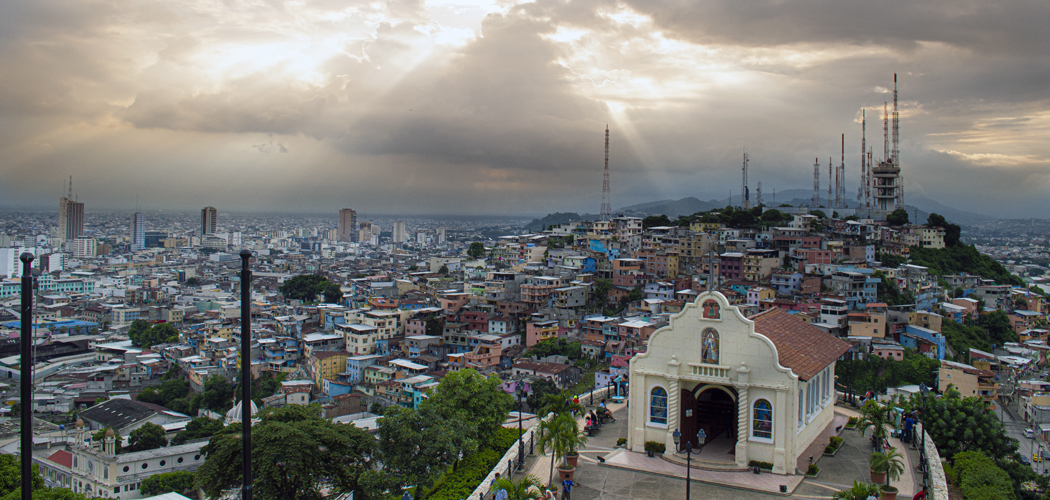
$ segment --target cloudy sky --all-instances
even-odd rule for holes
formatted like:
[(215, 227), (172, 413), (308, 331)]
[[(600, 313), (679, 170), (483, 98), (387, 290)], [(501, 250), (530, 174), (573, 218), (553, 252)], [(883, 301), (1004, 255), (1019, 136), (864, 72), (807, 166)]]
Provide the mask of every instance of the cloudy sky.
[(395, 1), (333, 0), (6, 0), (0, 10), (0, 207), (54, 206), (69, 175), (87, 209), (132, 209), (138, 196), (143, 209), (189, 209), (210, 205), (231, 211), (334, 211), (347, 206), (366, 213), (532, 214), (556, 211), (599, 211), (605, 124), (611, 129), (611, 177), (613, 207), (666, 198), (739, 196), (741, 152), (749, 150), (751, 187), (761, 180), (764, 191), (811, 187), (813, 158), (839, 157), (840, 133), (846, 133), (847, 195), (855, 196), (859, 177), (861, 109), (867, 109), (868, 140), (882, 156), (881, 110), (898, 72), (901, 103), (901, 149), (906, 195), (921, 194), (950, 206), (1002, 216), (1044, 216), (1050, 209), (1050, 38), (1050, 2), (969, 0), (846, 2), (839, 0), (758, 1), (606, 0), (417, 0)]

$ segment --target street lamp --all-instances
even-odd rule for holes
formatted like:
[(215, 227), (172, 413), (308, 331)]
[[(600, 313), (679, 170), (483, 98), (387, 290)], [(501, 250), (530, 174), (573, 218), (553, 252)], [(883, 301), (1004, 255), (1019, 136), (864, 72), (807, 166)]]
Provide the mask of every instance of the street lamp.
[[(690, 442), (686, 440), (684, 450), (687, 455), (687, 473), (686, 496), (686, 500), (690, 500), (691, 468), (691, 460), (692, 446)], [(705, 430), (701, 428), (697, 434), (697, 439), (698, 445), (697, 454), (701, 452), (706, 440), (706, 434)], [(674, 443), (679, 453), (683, 451), (679, 446), (681, 441), (681, 433), (677, 428), (672, 435)]]
[(922, 428), (923, 432), (922, 439), (922, 449), (925, 450), (925, 439), (926, 435), (925, 428), (925, 423), (927, 418), (926, 405), (926, 397), (930, 390), (924, 383), (920, 383), (919, 387), (922, 399), (923, 410), (922, 413)]
[(523, 433), (522, 426), (522, 420), (523, 400), (525, 393), (521, 380), (516, 382), (515, 392), (517, 396), (518, 406), (518, 414), (519, 434), (518, 439), (519, 443), (518, 458), (518, 468), (520, 471), (523, 467), (524, 456), (523, 455), (523, 442), (522, 437)]

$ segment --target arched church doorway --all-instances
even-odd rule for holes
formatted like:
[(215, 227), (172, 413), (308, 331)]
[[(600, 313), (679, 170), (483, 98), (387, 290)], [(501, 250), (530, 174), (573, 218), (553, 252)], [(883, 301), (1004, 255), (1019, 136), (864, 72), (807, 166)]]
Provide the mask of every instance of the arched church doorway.
[(719, 385), (709, 385), (701, 384), (692, 389), (682, 389), (681, 394), (681, 413), (679, 421), (681, 426), (682, 440), (682, 447), (687, 440), (695, 449), (698, 445), (696, 435), (700, 429), (704, 429), (708, 444), (720, 439), (728, 439), (735, 444), (737, 437), (737, 394), (733, 388)]

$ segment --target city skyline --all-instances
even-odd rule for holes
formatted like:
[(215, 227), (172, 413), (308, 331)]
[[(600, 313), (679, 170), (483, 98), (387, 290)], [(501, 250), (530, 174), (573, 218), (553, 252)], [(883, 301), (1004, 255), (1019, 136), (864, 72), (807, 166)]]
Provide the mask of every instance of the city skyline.
[(901, 163), (906, 196), (923, 196), (960, 209), (1002, 217), (1026, 217), (1050, 209), (1049, 103), (1045, 97), (1047, 35), (1038, 23), (1048, 15), (1049, 5), (1006, 2), (967, 5), (899, 2), (857, 5), (812, 1), (754, 7), (709, 1), (685, 7), (663, 2), (444, 2), (368, 4), (216, 4), (169, 1), (121, 8), (84, 1), (56, 7), (16, 1), (0, 8), (0, 64), (6, 66), (0, 105), (5, 111), (0, 148), (5, 154), (0, 192), (3, 208), (48, 208), (65, 193), (64, 180), (75, 175), (77, 198), (91, 210), (131, 210), (137, 193), (151, 201), (142, 211), (195, 209), (222, 204), (221, 210), (326, 213), (350, 206), (362, 213), (533, 214), (566, 211), (597, 213), (601, 203), (604, 127), (609, 123), (612, 210), (637, 203), (693, 196), (705, 200), (739, 196), (739, 149), (746, 146), (750, 159), (750, 189), (806, 189), (812, 182), (812, 158), (838, 157), (840, 134), (845, 134), (846, 199), (854, 203), (860, 176), (860, 115), (866, 109), (868, 144), (879, 150), (883, 102), (892, 100), (893, 73), (899, 74)]

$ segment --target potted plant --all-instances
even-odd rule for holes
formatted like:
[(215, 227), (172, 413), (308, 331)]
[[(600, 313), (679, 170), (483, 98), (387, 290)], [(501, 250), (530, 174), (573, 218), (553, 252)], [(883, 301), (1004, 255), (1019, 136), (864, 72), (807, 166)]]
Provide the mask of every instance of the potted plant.
[[(904, 470), (904, 465), (903, 456), (898, 452), (896, 448), (891, 448), (882, 453), (873, 453), (869, 462), (869, 467), (871, 471), (871, 477), (873, 482), (878, 483), (887, 482), (880, 490), (882, 500), (895, 500), (897, 493), (897, 489), (891, 486), (890, 482), (898, 479)], [(875, 480), (878, 473), (879, 479)]]
[(541, 492), (544, 486), (536, 476), (530, 474), (516, 480), (504, 477), (496, 480), (492, 487), (494, 491), (503, 490), (507, 492), (506, 500), (536, 500), (540, 499)]
[(894, 426), (893, 422), (889, 419), (888, 413), (892, 411), (894, 405), (881, 405), (873, 399), (869, 399), (861, 409), (861, 415), (857, 422), (856, 428), (862, 435), (866, 433), (868, 429), (872, 429), (873, 445), (873, 452), (880, 452), (884, 440), (887, 436), (886, 426)]
[(806, 474), (807, 477), (814, 478), (818, 477), (820, 470), (815, 464), (809, 464)]
[(617, 445), (618, 447), (622, 447), (625, 446), (628, 440), (625, 438), (622, 437), (617, 439)]
[(850, 489), (842, 490), (835, 492), (832, 498), (846, 500), (867, 500), (868, 498), (879, 494), (880, 492), (878, 485), (858, 482), (859, 481), (854, 480), (853, 485)]
[(577, 448), (587, 442), (587, 438), (580, 433), (575, 420), (570, 413), (564, 413), (544, 421), (540, 423), (541, 436), (537, 442), (539, 448), (542, 454), (546, 454), (548, 449), (554, 453), (554, 459), (551, 464), (550, 481), (553, 482), (553, 475), (554, 461), (563, 460), (559, 467), (561, 479), (571, 478), (575, 468), (575, 463), (570, 464), (568, 460), (570, 454), (578, 459)]
[(644, 443), (644, 448), (648, 456), (652, 457), (656, 454), (663, 454), (666, 448), (665, 444), (655, 441), (648, 441)]

